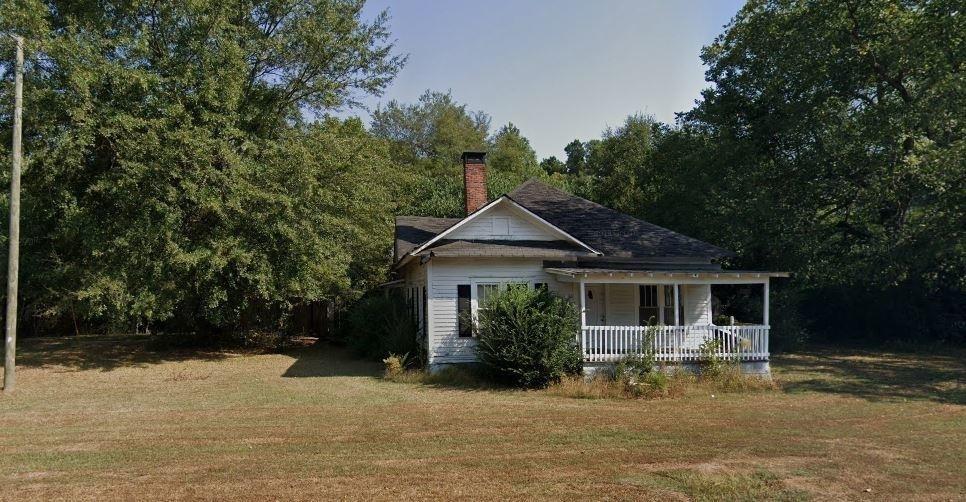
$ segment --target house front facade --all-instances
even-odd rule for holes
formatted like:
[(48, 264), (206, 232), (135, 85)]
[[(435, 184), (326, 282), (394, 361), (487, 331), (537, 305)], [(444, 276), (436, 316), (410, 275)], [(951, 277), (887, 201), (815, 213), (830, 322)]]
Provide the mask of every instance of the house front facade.
[[(581, 327), (578, 337), (586, 368), (592, 369), (650, 349), (659, 362), (693, 364), (708, 356), (710, 348), (722, 357), (738, 359), (747, 372), (768, 373), (769, 279), (788, 275), (776, 272), (724, 270), (717, 262), (734, 254), (728, 251), (566, 193), (536, 180), (527, 181), (511, 192), (487, 201), (485, 152), (466, 152), (463, 156), (466, 214), (463, 218), (400, 216), (395, 221), (394, 286), (403, 289), (418, 323), (430, 368), (476, 361), (476, 343), (470, 323), (486, 300), (511, 285), (548, 289), (574, 302), (581, 311)], [(761, 289), (762, 317), (740, 323), (714, 324), (712, 286), (738, 284)]]

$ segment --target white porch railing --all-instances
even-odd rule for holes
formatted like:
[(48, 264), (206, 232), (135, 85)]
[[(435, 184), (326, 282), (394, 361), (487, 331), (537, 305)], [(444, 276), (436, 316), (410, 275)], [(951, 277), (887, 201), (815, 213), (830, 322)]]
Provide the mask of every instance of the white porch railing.
[(736, 358), (743, 361), (758, 360), (767, 360), (769, 355), (768, 342), (769, 325), (733, 326), (694, 325), (690, 326), (587, 326), (582, 329), (580, 341), (584, 362), (613, 362), (630, 355), (641, 355), (646, 351), (648, 342), (657, 362), (676, 362), (699, 361), (707, 357), (700, 348), (707, 339), (717, 340), (717, 356), (726, 359)]

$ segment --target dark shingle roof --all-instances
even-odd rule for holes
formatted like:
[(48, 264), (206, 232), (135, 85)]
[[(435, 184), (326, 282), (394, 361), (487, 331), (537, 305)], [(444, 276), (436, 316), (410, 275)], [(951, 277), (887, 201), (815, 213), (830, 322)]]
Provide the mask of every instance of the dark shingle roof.
[(507, 195), (513, 200), (544, 219), (607, 256), (622, 257), (690, 257), (711, 259), (732, 256), (732, 252), (627, 215), (588, 200), (574, 196), (531, 178)]
[(444, 218), (409, 216), (397, 216), (395, 220), (395, 262), (418, 246), (428, 241), (440, 233), (461, 220), (461, 218)]
[[(608, 257), (625, 258), (689, 258), (704, 260), (733, 256), (732, 252), (627, 215), (582, 198), (574, 196), (535, 180), (529, 180), (507, 195), (510, 199)], [(443, 239), (431, 248), (436, 255), (463, 256), (511, 256), (578, 257), (591, 255), (581, 247), (563, 241), (509, 241), (449, 240)], [(395, 258), (397, 262), (408, 253), (462, 220), (462, 218), (444, 218), (409, 216), (398, 216), (396, 220)]]
[(594, 256), (594, 254), (579, 246), (567, 241), (508, 240), (458, 240), (442, 239), (419, 254), (427, 254), (431, 252), (438, 256), (488, 256), (521, 257), (570, 258), (581, 256)]

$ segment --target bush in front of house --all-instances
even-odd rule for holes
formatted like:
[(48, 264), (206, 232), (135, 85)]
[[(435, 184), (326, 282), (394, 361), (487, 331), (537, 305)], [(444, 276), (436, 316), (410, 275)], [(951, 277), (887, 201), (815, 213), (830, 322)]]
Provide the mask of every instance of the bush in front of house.
[(579, 329), (579, 314), (576, 307), (569, 301), (545, 289), (530, 289), (522, 287), (512, 287), (479, 308), (476, 330), (478, 338), (477, 352), (482, 365), (493, 378), (502, 383), (527, 388), (545, 387), (567, 375), (578, 374), (581, 369), (581, 359), (577, 341)]
[(381, 292), (363, 298), (356, 302), (348, 311), (341, 329), (343, 338), (348, 346), (359, 356), (374, 360), (380, 360), (394, 354), (408, 356), (407, 361), (418, 363), (420, 342), (417, 338), (418, 329), (409, 304), (402, 295), (394, 292), (387, 294)]

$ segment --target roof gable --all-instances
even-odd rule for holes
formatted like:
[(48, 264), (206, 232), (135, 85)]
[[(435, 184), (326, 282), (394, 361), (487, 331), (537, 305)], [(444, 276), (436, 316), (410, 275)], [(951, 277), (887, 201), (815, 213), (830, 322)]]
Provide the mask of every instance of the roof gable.
[(466, 217), (460, 220), (448, 228), (440, 232), (429, 240), (409, 251), (410, 254), (418, 253), (442, 239), (449, 238), (462, 228), (467, 227), (477, 220), (491, 213), (496, 207), (507, 206), (518, 210), (520, 215), (524, 215), (537, 225), (551, 235), (577, 245), (594, 254), (601, 254), (594, 249), (565, 231), (544, 220), (526, 208), (504, 195), (492, 201)]
[(543, 241), (558, 240), (562, 237), (558, 231), (552, 231), (546, 227), (545, 223), (540, 222), (517, 207), (516, 204), (502, 203), (490, 208), (485, 214), (481, 214), (472, 221), (448, 234), (445, 238), (456, 240), (518, 240)]

